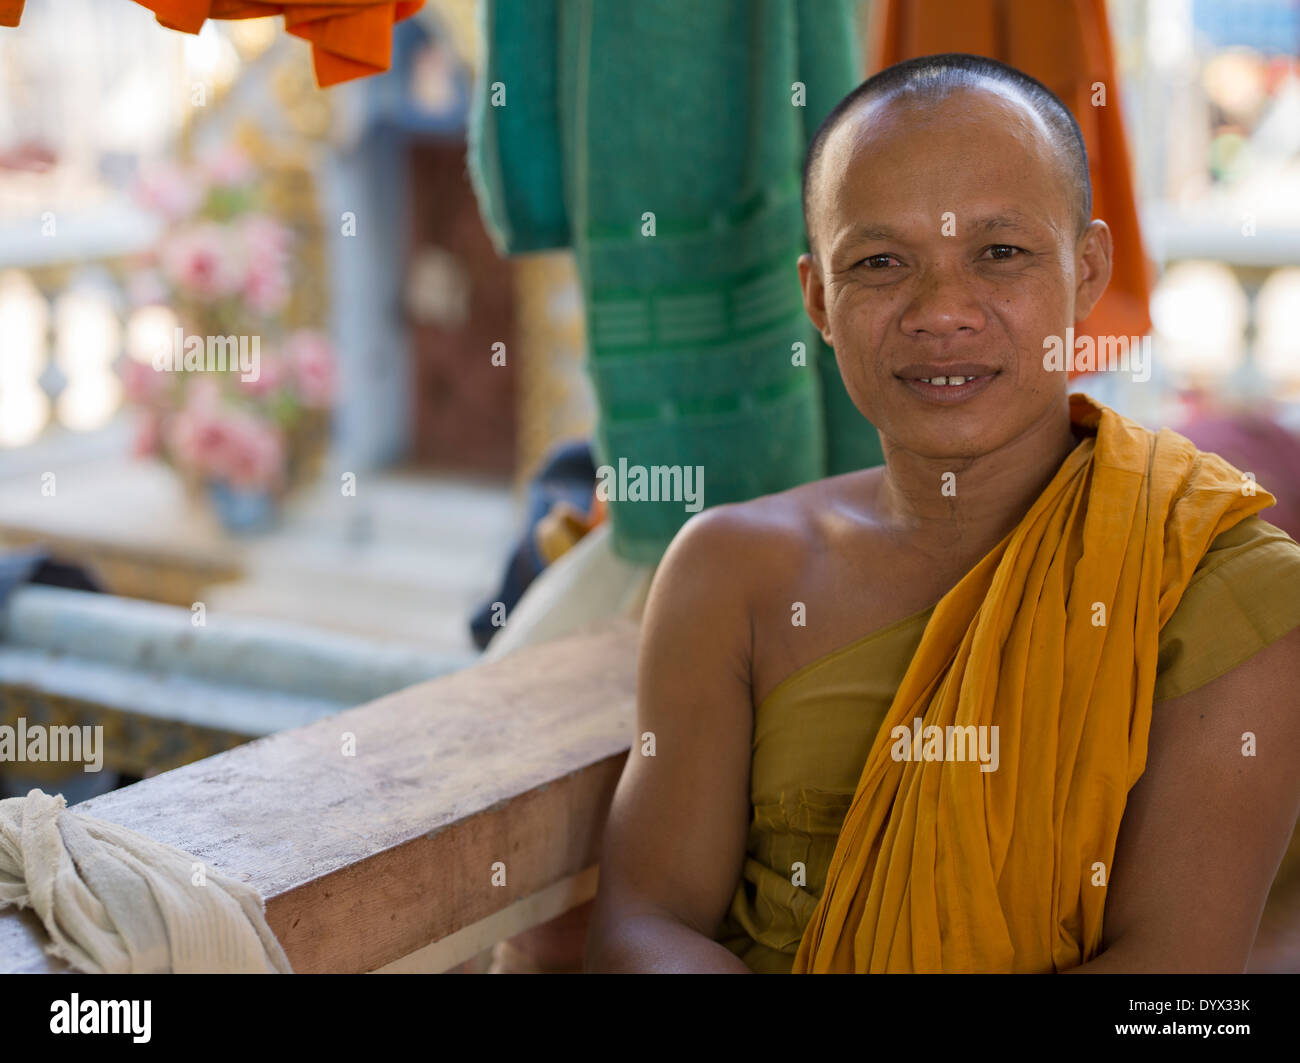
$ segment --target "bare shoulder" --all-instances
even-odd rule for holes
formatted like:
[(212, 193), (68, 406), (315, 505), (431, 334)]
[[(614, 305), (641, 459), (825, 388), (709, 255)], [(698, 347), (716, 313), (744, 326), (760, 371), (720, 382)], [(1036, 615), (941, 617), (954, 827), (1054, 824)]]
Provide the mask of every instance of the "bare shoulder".
[[(1281, 807), (1283, 818), (1294, 822), (1300, 799), (1300, 630), (1298, 626), (1220, 677), (1184, 695), (1156, 704), (1150, 732), (1146, 778), (1186, 784), (1190, 791), (1207, 784), (1220, 790), (1219, 798), (1232, 789), (1252, 803)], [(1205, 793), (1199, 801), (1208, 805), (1216, 800), (1215, 793)]]
[(855, 488), (874, 481), (874, 469), (819, 480), (743, 502), (718, 505), (701, 512), (683, 526), (666, 553), (660, 568), (667, 579), (688, 579), (692, 585), (741, 595), (748, 601), (783, 579), (797, 576), (811, 559), (825, 551), (835, 517)]
[(757, 600), (775, 582), (786, 581), (817, 535), (810, 523), (818, 485), (740, 503), (715, 506), (693, 517), (676, 536), (655, 573), (642, 621), (637, 673), (637, 736), (653, 743), (653, 754), (631, 755), (612, 803), (606, 830), (596, 922), (608, 928), (629, 912), (658, 912), (710, 938), (725, 914), (741, 877), (750, 816), (750, 776), (752, 752), (754, 626)]
[(673, 539), (654, 575), (643, 619), (640, 657), (645, 665), (673, 660), (676, 668), (703, 671), (710, 663), (728, 673), (747, 690), (750, 679), (752, 647), (751, 616), (764, 573), (783, 558), (800, 538), (796, 520), (763, 499), (742, 503), (718, 505), (705, 510), (689, 520)]
[[(1298, 627), (1226, 674), (1188, 694), (1158, 703), (1152, 721), (1145, 773), (1131, 791), (1121, 828), (1106, 908), (1106, 940), (1149, 968), (1171, 971), (1241, 971), (1249, 954), (1268, 892), (1300, 813), (1300, 631)], [(1198, 934), (1187, 935), (1187, 926), (1198, 926)]]
[[(846, 564), (848, 529), (862, 526), (863, 499), (871, 497), (874, 469), (816, 481), (740, 503), (716, 505), (692, 518), (675, 537), (656, 572), (643, 619), (642, 656), (648, 662), (673, 658), (688, 668), (688, 662), (711, 662), (744, 685), (747, 694), (763, 693), (772, 685), (773, 677), (792, 670), (801, 662), (790, 656), (792, 652), (820, 653), (821, 646), (785, 646), (771, 618), (789, 618), (790, 601), (801, 600), (820, 617), (830, 616), (829, 608), (813, 609), (811, 600), (835, 596)], [(827, 647), (837, 636), (826, 632)]]

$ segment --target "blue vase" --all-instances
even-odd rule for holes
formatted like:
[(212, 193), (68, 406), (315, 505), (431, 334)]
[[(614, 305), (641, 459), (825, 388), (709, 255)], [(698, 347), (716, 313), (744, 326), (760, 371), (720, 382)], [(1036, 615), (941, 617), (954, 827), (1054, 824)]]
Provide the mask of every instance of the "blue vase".
[(223, 527), (232, 534), (247, 534), (265, 531), (274, 526), (276, 514), (275, 500), (270, 491), (240, 489), (223, 482), (211, 481), (207, 484), (208, 495)]

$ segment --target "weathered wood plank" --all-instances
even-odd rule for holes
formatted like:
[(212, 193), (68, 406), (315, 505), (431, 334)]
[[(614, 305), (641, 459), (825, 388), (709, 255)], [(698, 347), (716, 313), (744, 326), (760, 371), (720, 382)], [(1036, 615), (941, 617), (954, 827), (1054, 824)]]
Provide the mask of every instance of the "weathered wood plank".
[[(599, 631), (549, 643), (418, 686), (290, 732), (282, 732), (86, 802), (77, 808), (187, 850), (217, 869), (245, 878), (267, 898), (268, 920), (299, 973), (375, 971), (595, 865), (604, 817), (634, 730), (636, 624), (619, 620)], [(0, 912), (0, 971), (53, 970), (28, 917)], [(505, 864), (505, 885), (492, 885), (494, 863)], [(348, 734), (355, 743), (355, 756), (343, 753)]]
[(545, 889), (381, 968), (371, 973), (385, 974), (446, 972), (481, 954), (496, 943), (507, 940), (524, 931), (534, 928), (584, 904), (595, 896), (598, 882), (598, 867), (592, 867)]
[(42, 944), (46, 939), (40, 920), (29, 910), (7, 909), (0, 913), (0, 973), (26, 974), (31, 973), (64, 973), (72, 970), (66, 963), (43, 952)]

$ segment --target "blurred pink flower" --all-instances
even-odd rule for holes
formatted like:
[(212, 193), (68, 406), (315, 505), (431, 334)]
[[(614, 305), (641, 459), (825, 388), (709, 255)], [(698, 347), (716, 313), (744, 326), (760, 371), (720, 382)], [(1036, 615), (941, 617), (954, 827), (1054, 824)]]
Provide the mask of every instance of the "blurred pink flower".
[(298, 397), (305, 406), (316, 408), (329, 408), (334, 400), (337, 386), (334, 351), (329, 339), (319, 332), (307, 329), (300, 329), (291, 334), (285, 344), (285, 356), (290, 368)]
[(282, 484), (286, 451), (279, 433), (273, 426), (254, 416), (236, 411), (187, 408), (173, 418), (168, 441), (173, 456), (179, 465), (206, 480), (216, 480), (244, 490), (274, 490)]
[(241, 287), (245, 274), (243, 262), (222, 227), (212, 222), (203, 222), (167, 236), (159, 253), (163, 272), (176, 287), (197, 298), (211, 301), (234, 294)]
[(133, 305), (171, 305), (185, 328), (181, 339), (211, 333), (256, 333), (264, 343), (257, 380), (245, 380), (238, 374), (154, 373), (151, 365), (129, 364), (122, 370), (128, 399), (145, 414), (136, 447), (140, 453), (157, 453), (188, 475), (236, 489), (279, 491), (288, 481), (290, 449), (297, 444), (300, 408), (329, 408), (337, 390), (335, 356), (328, 338), (316, 331), (302, 330), (279, 342), (296, 275), (292, 258), (295, 230), (255, 207), (256, 163), (232, 145), (204, 153), (190, 172), (170, 163), (153, 167), (139, 180), (139, 197), (171, 222), (131, 281)]
[(292, 231), (267, 214), (251, 213), (243, 217), (239, 223), (240, 237), (252, 255), (287, 255), (293, 239)]
[(187, 406), (208, 416), (214, 416), (219, 410), (221, 403), (221, 389), (217, 381), (210, 376), (202, 376), (189, 379), (187, 391)]
[(207, 192), (203, 179), (171, 162), (157, 162), (143, 170), (136, 182), (135, 193), (139, 202), (148, 209), (159, 213), (173, 221), (189, 216), (200, 206), (206, 197)]
[(206, 410), (187, 407), (176, 414), (169, 422), (167, 434), (167, 444), (175, 461), (183, 468), (194, 473), (204, 474), (208, 472), (208, 462), (213, 451), (221, 445), (223, 434), (220, 418)]
[(283, 362), (268, 351), (262, 351), (260, 362), (260, 372), (256, 380), (246, 380), (241, 376), (237, 378), (237, 387), (245, 394), (251, 397), (258, 398), (272, 393), (286, 381), (287, 377)]
[(131, 306), (136, 307), (165, 304), (169, 291), (160, 274), (154, 269), (141, 269), (132, 273), (127, 280), (127, 294)]
[(132, 456), (137, 457), (151, 457), (159, 454), (161, 450), (161, 428), (159, 416), (152, 412), (147, 412), (140, 420), (132, 448)]
[(251, 258), (242, 288), (242, 295), (248, 308), (258, 315), (267, 316), (279, 313), (287, 305), (289, 297), (289, 283), (287, 271), (284, 266), (267, 258)]
[(243, 247), (247, 268), (242, 288), (242, 294), (250, 309), (263, 316), (279, 313), (287, 305), (290, 293), (288, 253), (292, 237), (290, 230), (266, 215), (254, 214), (246, 217), (239, 223), (238, 236)]
[(214, 187), (237, 187), (247, 184), (255, 174), (255, 168), (250, 158), (234, 145), (227, 144), (203, 154), (200, 163), (201, 170)]
[(226, 427), (228, 445), (221, 457), (218, 467), (223, 475), (219, 477), (238, 488), (259, 490), (272, 490), (280, 486), (284, 472), (285, 449), (279, 432), (265, 421), (248, 415), (236, 414), (229, 418)]
[(122, 373), (123, 388), (128, 401), (135, 404), (148, 406), (153, 404), (165, 395), (169, 387), (169, 382), (165, 374), (154, 369), (152, 365), (128, 360)]

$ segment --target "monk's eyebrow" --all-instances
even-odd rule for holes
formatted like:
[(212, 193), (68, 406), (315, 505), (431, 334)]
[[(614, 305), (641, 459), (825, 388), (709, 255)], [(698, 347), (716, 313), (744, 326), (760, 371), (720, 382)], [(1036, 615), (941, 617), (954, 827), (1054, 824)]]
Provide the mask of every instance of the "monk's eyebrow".
[(855, 225), (848, 232), (844, 234), (846, 239), (855, 240), (891, 240), (897, 237), (897, 232), (884, 225)]
[[(955, 217), (956, 231), (979, 236), (993, 232), (1008, 231), (1030, 234), (1040, 232), (1042, 227), (1035, 224), (1034, 219), (1020, 211), (1012, 209), (992, 215), (970, 219), (963, 226), (961, 215)], [(906, 238), (899, 232), (881, 223), (870, 222), (856, 224), (842, 232), (834, 242), (835, 247), (870, 242), (904, 242)], [(943, 218), (945, 224), (949, 219)]]
[[(968, 222), (967, 231), (977, 235), (981, 235), (996, 231), (1015, 231), (1025, 233), (1037, 232), (1039, 228), (1029, 216), (1014, 210), (981, 218), (973, 219)], [(961, 226), (960, 217), (957, 222), (959, 230)]]
[(896, 231), (885, 226), (871, 223), (866, 223), (853, 226), (843, 233), (836, 242), (854, 242), (887, 241), (899, 239), (899, 235)]

